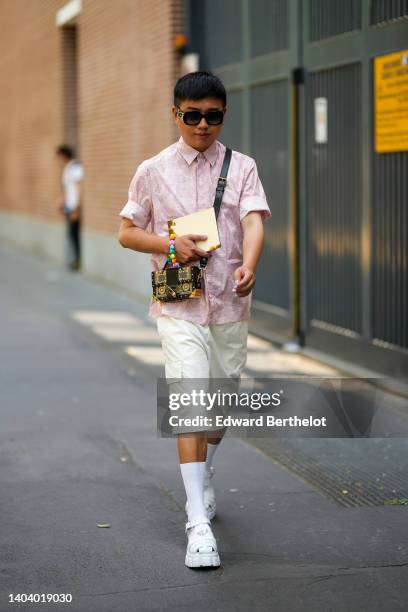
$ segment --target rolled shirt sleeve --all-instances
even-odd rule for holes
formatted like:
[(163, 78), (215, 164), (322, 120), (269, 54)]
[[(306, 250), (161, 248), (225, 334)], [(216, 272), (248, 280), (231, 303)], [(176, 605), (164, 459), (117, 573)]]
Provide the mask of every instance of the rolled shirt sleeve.
[(151, 222), (152, 216), (152, 200), (150, 190), (148, 170), (143, 162), (137, 169), (131, 181), (128, 193), (128, 199), (125, 205), (119, 213), (120, 216), (132, 220), (135, 225), (145, 230)]
[(262, 220), (266, 221), (271, 215), (264, 190), (258, 174), (256, 163), (253, 159), (243, 187), (240, 198), (240, 222), (249, 213), (255, 211), (260, 212), (262, 216)]

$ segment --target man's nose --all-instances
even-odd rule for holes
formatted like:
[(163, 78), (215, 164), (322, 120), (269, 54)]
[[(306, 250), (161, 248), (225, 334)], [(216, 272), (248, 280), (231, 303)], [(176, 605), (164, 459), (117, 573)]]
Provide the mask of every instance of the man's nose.
[(208, 123), (206, 121), (205, 117), (202, 117), (200, 123), (199, 122), (198, 127), (208, 127)]

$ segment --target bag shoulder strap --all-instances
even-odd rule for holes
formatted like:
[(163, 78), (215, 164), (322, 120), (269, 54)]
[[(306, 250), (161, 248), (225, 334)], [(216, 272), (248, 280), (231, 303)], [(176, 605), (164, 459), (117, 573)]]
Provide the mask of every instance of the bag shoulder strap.
[(227, 176), (229, 168), (232, 152), (230, 148), (226, 148), (224, 159), (217, 185), (214, 203), (215, 215), (217, 219), (221, 205), (224, 192), (227, 182)]
[[(223, 196), (227, 182), (227, 177), (232, 154), (232, 150), (227, 147), (225, 153), (220, 175), (218, 179), (215, 196), (214, 203), (214, 208), (216, 220), (218, 218)], [(200, 268), (204, 269), (207, 265), (208, 259), (207, 257), (200, 257)]]

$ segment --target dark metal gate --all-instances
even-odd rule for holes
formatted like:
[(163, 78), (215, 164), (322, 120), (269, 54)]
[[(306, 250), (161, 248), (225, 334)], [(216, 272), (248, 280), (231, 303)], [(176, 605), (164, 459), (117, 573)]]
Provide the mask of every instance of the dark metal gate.
[(194, 0), (189, 5), (193, 50), (200, 54), (200, 68), (213, 70), (222, 78), (228, 90), (230, 111), (223, 136), (224, 142), (256, 158), (272, 213), (272, 219), (266, 226), (265, 250), (258, 269), (253, 314), (253, 328), (260, 333), (278, 340), (289, 340), (296, 336), (307, 346), (394, 376), (408, 373), (407, 175), (408, 152), (375, 154), (373, 143), (373, 57), (408, 48), (408, 1), (356, 0)]
[[(338, 357), (393, 376), (402, 376), (408, 373), (407, 297), (408, 293), (407, 259), (408, 255), (407, 193), (406, 189), (408, 152), (376, 153), (374, 149), (374, 109), (373, 66), (375, 57), (408, 48), (408, 2), (388, 2), (377, 0), (346, 0), (339, 1), (311, 0), (304, 3), (303, 30), (303, 65), (305, 69), (305, 104), (303, 120), (306, 126), (304, 168), (305, 199), (299, 203), (307, 211), (301, 228), (305, 274), (304, 290), (302, 294), (302, 325), (306, 345)], [(327, 143), (316, 142), (316, 121), (314, 105), (319, 98), (327, 99)]]

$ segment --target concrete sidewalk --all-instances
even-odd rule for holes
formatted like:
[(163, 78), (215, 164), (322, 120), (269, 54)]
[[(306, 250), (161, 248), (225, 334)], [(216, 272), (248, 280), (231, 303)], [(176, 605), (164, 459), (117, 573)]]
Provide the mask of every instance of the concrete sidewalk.
[[(218, 514), (213, 523), (223, 567), (215, 571), (193, 571), (185, 567), (184, 496), (173, 440), (156, 437), (156, 375), (163, 375), (160, 346), (153, 324), (146, 317), (146, 304), (139, 304), (127, 295), (6, 247), (2, 247), (0, 315), (2, 320), (1, 369), (2, 394), (1, 411), (2, 503), (0, 611), (60, 609), (62, 604), (9, 604), (9, 593), (71, 593), (74, 599), (67, 609), (88, 612), (179, 609), (324, 611), (404, 609), (407, 596), (406, 576), (407, 564), (406, 507), (381, 505), (346, 507), (275, 459), (273, 445), (257, 449), (251, 442), (235, 438), (224, 439), (215, 459)], [(285, 355), (266, 342), (252, 338), (248, 372), (264, 376), (274, 372), (330, 374), (334, 371), (299, 355)], [(402, 468), (407, 464), (406, 446), (402, 440), (398, 455)], [(404, 410), (396, 405), (394, 413), (403, 420)], [(312, 447), (300, 449), (315, 460)], [(315, 447), (317, 455), (328, 452), (309, 440)], [(97, 527), (106, 522), (111, 528)]]

